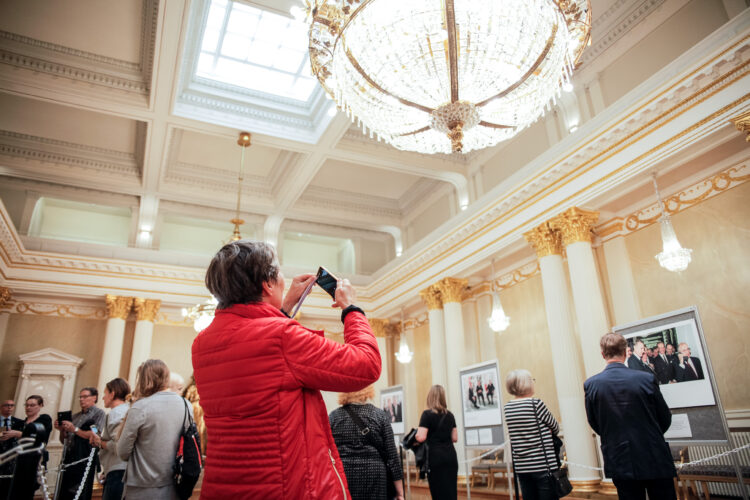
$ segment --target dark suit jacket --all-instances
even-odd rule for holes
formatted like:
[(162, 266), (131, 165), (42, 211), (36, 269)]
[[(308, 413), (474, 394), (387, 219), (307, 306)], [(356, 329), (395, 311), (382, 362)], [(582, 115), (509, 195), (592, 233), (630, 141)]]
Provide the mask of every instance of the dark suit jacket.
[(676, 473), (669, 447), (663, 436), (671, 424), (671, 413), (660, 391), (654, 374), (633, 370), (620, 363), (609, 363), (602, 372), (589, 378), (584, 384), (586, 412), (590, 426), (601, 438), (605, 475), (613, 479), (632, 480), (642, 480), (675, 477)]
[(675, 378), (677, 382), (681, 382), (704, 379), (704, 375), (700, 359), (691, 356), (690, 360), (697, 374), (697, 378), (695, 373), (685, 364), (683, 369), (679, 364), (679, 360), (675, 361), (674, 366)]
[(653, 360), (654, 368), (657, 378), (660, 384), (667, 384), (670, 380), (674, 379), (674, 375), (673, 366), (667, 358), (667, 362), (661, 358), (658, 354)]
[(631, 369), (643, 371), (648, 373), (653, 374), (650, 368), (643, 363), (634, 353), (627, 360), (627, 366)]

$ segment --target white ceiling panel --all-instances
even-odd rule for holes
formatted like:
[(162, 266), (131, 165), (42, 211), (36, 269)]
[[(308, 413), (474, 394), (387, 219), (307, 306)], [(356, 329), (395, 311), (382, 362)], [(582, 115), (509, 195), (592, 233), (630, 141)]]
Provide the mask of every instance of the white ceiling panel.
[(340, 191), (345, 191), (397, 200), (401, 199), (415, 184), (419, 180), (418, 176), (411, 175), (389, 170), (373, 168), (335, 160), (328, 160), (320, 169), (310, 185), (321, 188), (328, 188)]

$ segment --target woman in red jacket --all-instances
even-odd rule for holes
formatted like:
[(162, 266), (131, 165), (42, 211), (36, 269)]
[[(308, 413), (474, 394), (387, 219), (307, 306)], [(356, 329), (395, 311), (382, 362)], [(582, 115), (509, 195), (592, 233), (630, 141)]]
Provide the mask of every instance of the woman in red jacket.
[(355, 291), (347, 279), (338, 281), (333, 306), (341, 308), (345, 342), (341, 344), (325, 338), (322, 331), (309, 330), (287, 316), (315, 275), (303, 275), (294, 278), (287, 294), (283, 298), (284, 280), (273, 247), (263, 242), (239, 241), (226, 244), (212, 259), (206, 274), (206, 286), (219, 302), (214, 321), (196, 337), (192, 349), (194, 376), (204, 412), (208, 442), (205, 474), (201, 491), (201, 499), (349, 499), (347, 483), (329, 425), (327, 413), (320, 390), (346, 392), (359, 390), (379, 379), (381, 364), (377, 343), (362, 310), (353, 305)]

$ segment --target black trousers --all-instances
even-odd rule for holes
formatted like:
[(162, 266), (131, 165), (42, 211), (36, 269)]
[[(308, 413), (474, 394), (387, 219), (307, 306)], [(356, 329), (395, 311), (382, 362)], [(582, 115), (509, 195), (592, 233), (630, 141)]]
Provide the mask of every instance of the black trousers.
[(533, 473), (517, 473), (523, 500), (559, 500), (556, 494), (549, 476), (548, 472), (537, 472)]
[(676, 494), (673, 477), (665, 478), (645, 480), (630, 480), (612, 479), (617, 490), (619, 500), (646, 500), (646, 491), (650, 500), (676, 500)]
[(454, 464), (443, 464), (435, 466), (431, 465), (428, 477), (428, 482), (431, 496), (433, 500), (456, 500), (457, 496), (457, 485), (458, 463)]

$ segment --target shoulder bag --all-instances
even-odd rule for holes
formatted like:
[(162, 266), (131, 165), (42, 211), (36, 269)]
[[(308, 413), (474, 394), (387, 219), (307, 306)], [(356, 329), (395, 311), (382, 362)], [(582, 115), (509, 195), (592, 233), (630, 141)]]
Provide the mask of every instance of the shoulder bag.
[(540, 440), (542, 447), (542, 451), (545, 458), (545, 464), (547, 468), (549, 480), (553, 487), (557, 496), (560, 498), (564, 497), (571, 493), (573, 489), (567, 475), (567, 469), (558, 469), (554, 471), (551, 471), (547, 458), (543, 437), (541, 426), (538, 418), (536, 402), (532, 399), (533, 410), (539, 433)]
[(386, 469), (387, 493), (387, 498), (392, 499), (398, 495), (394, 484), (394, 480), (390, 470), (385, 452), (374, 440), (370, 429), (354, 411), (350, 405), (344, 405), (343, 408), (348, 414), (358, 428), (360, 433), (371, 446), (375, 448), (384, 464)]
[(182, 398), (185, 408), (185, 412), (182, 429), (180, 435), (179, 444), (173, 467), (173, 479), (177, 494), (180, 500), (185, 500), (189, 499), (199, 478), (203, 464), (202, 463), (200, 445), (200, 437), (195, 423), (189, 413), (186, 399)]

